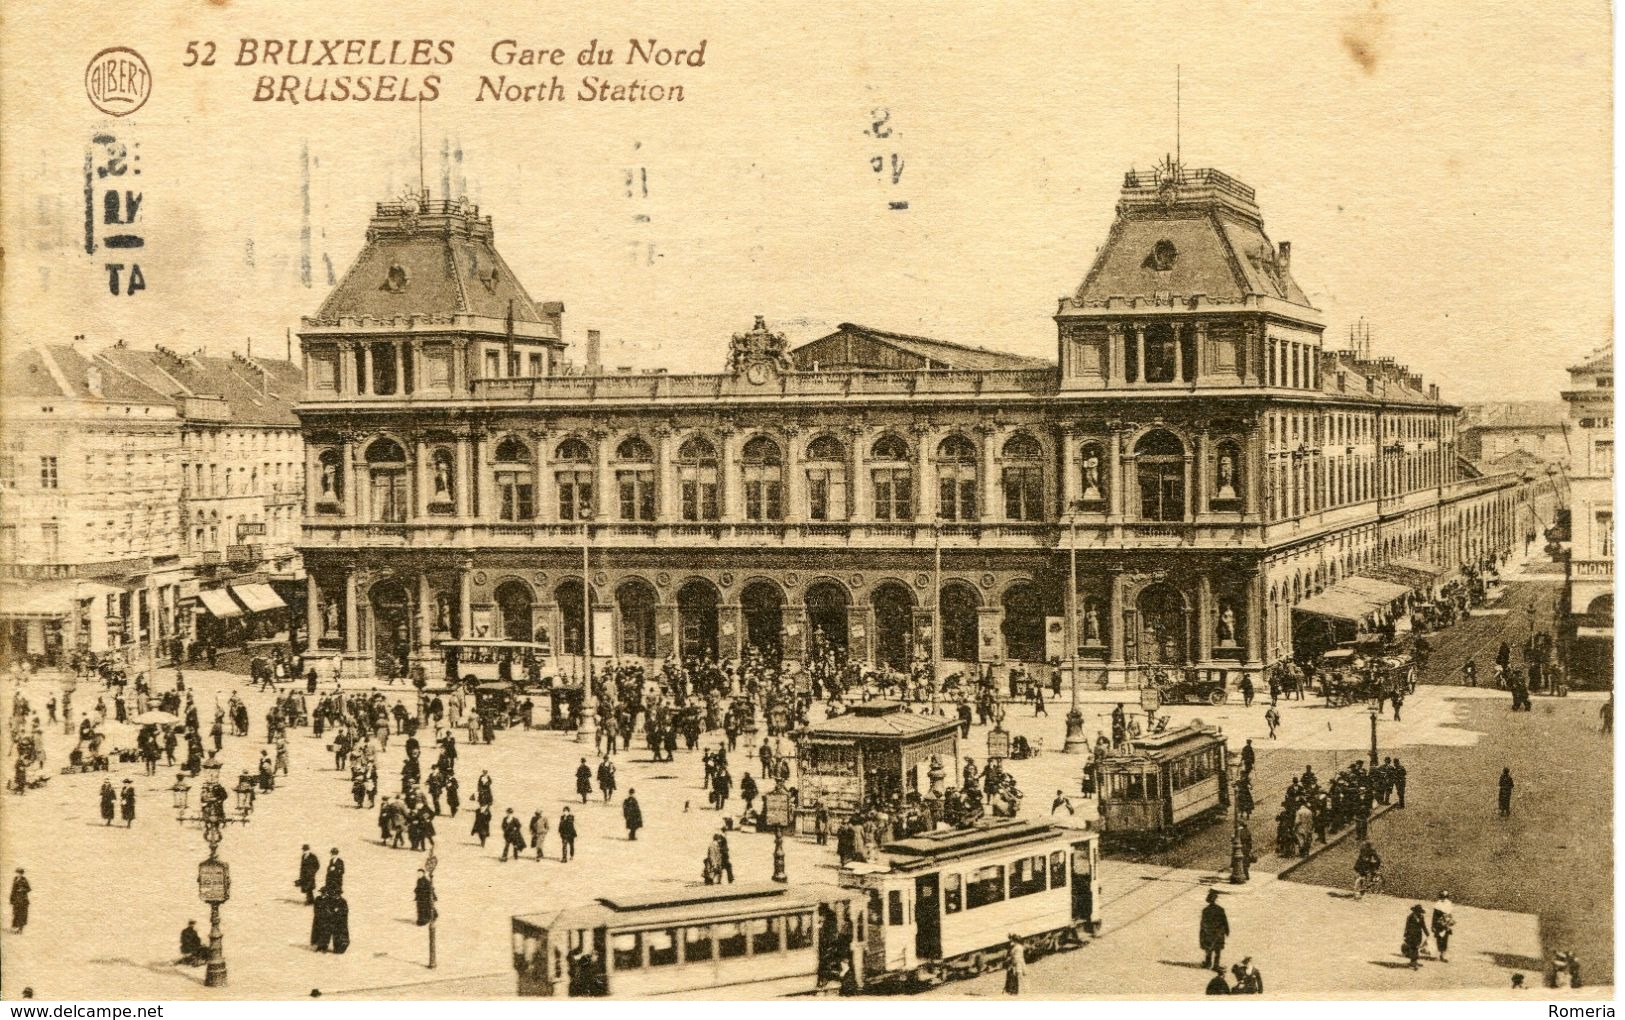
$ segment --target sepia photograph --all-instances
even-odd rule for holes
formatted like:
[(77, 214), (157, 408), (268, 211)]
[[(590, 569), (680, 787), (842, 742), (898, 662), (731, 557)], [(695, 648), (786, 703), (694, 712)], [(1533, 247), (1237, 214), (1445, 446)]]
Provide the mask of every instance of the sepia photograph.
[(0, 8), (0, 284), (0, 872), (0, 998), (58, 1003), (339, 1002), (378, 1017), (416, 1001), (855, 999), (931, 1010), (955, 1000), (1392, 1000), (1434, 1013), (1469, 1002), (1611, 1001), (1614, 993), (1613, 9), (1581, 0), (1531, 7), (1455, 0), (1081, 4), (283, 4), (10, 0)]

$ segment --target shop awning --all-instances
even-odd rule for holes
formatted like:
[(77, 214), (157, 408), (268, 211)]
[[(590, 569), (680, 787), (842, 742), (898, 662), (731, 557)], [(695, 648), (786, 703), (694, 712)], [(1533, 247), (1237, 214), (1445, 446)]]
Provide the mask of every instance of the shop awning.
[(71, 615), (76, 611), (78, 602), (111, 594), (122, 594), (123, 589), (89, 581), (47, 581), (30, 584), (8, 585), (0, 589), (0, 617), (21, 618), (58, 618)]
[(1418, 560), (1400, 558), (1392, 560), (1381, 566), (1366, 571), (1366, 576), (1404, 585), (1410, 588), (1429, 588), (1445, 573), (1446, 568), (1426, 563)]
[(1345, 579), (1293, 607), (1296, 611), (1360, 623), (1410, 592), (1407, 587), (1367, 576), (1354, 576)]
[(262, 583), (232, 586), (231, 592), (251, 612), (263, 612), (286, 608), (286, 604), (269, 585)]
[(206, 609), (214, 616), (218, 618), (228, 618), (241, 615), (241, 610), (232, 600), (227, 591), (222, 589), (200, 591), (197, 596)]

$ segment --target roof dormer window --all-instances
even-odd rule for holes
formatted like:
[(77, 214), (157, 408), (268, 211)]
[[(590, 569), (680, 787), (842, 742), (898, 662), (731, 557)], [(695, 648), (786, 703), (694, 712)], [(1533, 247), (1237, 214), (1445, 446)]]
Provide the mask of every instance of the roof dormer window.
[(1166, 272), (1172, 269), (1178, 257), (1178, 251), (1173, 242), (1165, 238), (1157, 241), (1150, 252), (1142, 263), (1142, 267), (1158, 272)]
[(409, 275), (405, 267), (397, 263), (391, 265), (386, 275), (386, 279), (380, 289), (393, 293), (399, 293), (405, 290), (409, 281)]

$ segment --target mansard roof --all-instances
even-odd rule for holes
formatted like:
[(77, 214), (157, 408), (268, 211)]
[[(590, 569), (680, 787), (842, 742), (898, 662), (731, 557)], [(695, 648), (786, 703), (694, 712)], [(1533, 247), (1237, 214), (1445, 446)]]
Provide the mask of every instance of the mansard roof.
[(893, 332), (845, 322), (835, 332), (795, 348), (790, 355), (798, 370), (810, 371), (816, 367), (832, 370), (993, 370), (1054, 368), (1054, 363), (1046, 360), (926, 337)]
[(1219, 171), (1204, 169), (1190, 170), (1171, 164), (1149, 174), (1130, 172), (1126, 177), (1112, 229), (1075, 296), (1079, 306), (1103, 305), (1112, 297), (1159, 299), (1159, 295), (1204, 296), (1212, 303), (1240, 303), (1252, 295), (1276, 299), (1307, 308), (1313, 307), (1290, 273), (1290, 246), (1275, 246), (1266, 235), (1252, 189)]
[(380, 203), (368, 229), (366, 243), (350, 268), (325, 300), (315, 318), (328, 321), (356, 317), (390, 320), (400, 317), (443, 317), (461, 314), (504, 320), (511, 314), (515, 322), (546, 324), (556, 320), (534, 301), (495, 248), (490, 217), (480, 217), (477, 207), (465, 201), (442, 201), (423, 198), (394, 203)]

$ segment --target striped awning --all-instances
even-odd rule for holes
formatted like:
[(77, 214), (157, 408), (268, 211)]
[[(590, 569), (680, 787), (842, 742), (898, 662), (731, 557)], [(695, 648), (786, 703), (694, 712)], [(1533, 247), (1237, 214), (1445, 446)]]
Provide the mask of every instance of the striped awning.
[(263, 612), (286, 608), (286, 604), (269, 585), (262, 583), (231, 586), (231, 592), (251, 612)]
[(214, 616), (218, 618), (228, 618), (241, 615), (241, 610), (224, 589), (202, 590), (197, 595), (206, 609)]

